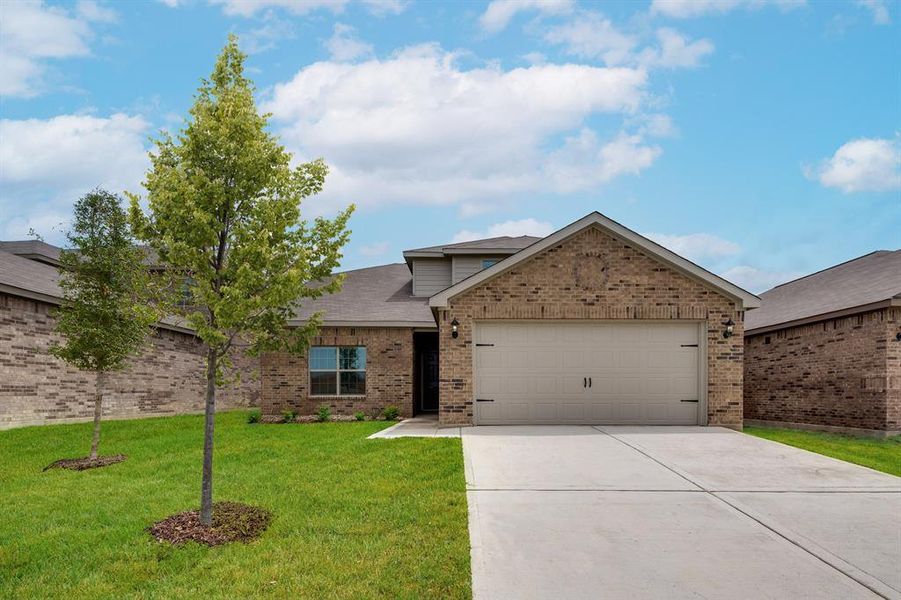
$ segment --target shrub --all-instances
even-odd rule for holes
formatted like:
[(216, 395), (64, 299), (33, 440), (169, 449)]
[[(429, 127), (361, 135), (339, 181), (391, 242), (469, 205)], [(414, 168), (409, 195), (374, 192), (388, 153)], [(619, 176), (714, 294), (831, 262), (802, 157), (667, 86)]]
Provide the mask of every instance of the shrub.
[(360, 411), (354, 413), (354, 417), (356, 421), (364, 421), (366, 417), (364, 412)]
[(260, 422), (261, 418), (261, 413), (260, 409), (251, 409), (248, 414), (247, 419), (247, 423), (252, 424)]
[(285, 410), (282, 412), (283, 422), (286, 423), (291, 423), (295, 422), (297, 415), (296, 411), (292, 410)]
[(382, 416), (387, 420), (394, 420), (398, 418), (399, 414), (399, 410), (396, 406), (390, 405), (384, 408), (382, 412)]
[(330, 409), (327, 405), (323, 405), (318, 409), (316, 417), (319, 422), (326, 422), (331, 420), (331, 413)]

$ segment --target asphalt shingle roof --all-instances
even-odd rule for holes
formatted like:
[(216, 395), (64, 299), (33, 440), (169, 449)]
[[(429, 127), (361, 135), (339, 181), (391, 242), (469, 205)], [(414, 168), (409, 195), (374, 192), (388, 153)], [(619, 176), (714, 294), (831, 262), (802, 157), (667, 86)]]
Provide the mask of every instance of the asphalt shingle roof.
[(404, 252), (434, 252), (439, 253), (448, 250), (476, 249), (493, 250), (507, 250), (514, 249), (518, 250), (529, 246), (543, 238), (531, 236), (520, 236), (516, 237), (504, 236), (498, 237), (427, 247), (408, 250)]
[(747, 313), (745, 325), (746, 331), (765, 328), (882, 302), (901, 297), (901, 250), (883, 251), (874, 252), (830, 268), (778, 286), (760, 295), (761, 307)]
[(412, 292), (412, 276), (406, 264), (398, 263), (344, 272), (345, 278), (341, 291), (315, 299), (304, 300), (296, 312), (296, 318), (303, 321), (316, 312), (322, 312), (324, 321), (341, 322), (365, 322), (434, 324), (434, 318), (428, 305), (428, 297), (413, 297)]
[(62, 293), (59, 285), (59, 274), (56, 267), (0, 250), (0, 285), (8, 286), (12, 288), (55, 298), (60, 298)]

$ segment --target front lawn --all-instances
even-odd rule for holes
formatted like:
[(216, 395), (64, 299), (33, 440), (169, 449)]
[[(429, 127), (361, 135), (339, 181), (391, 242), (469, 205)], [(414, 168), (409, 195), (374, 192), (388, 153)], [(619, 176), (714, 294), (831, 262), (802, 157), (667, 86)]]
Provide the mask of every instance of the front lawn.
[(901, 477), (901, 436), (884, 439), (877, 439), (819, 432), (782, 429), (763, 427), (745, 427), (744, 432), (756, 436), (790, 445), (871, 468)]
[(273, 521), (261, 538), (247, 545), (239, 543), (210, 548), (192, 543), (177, 548), (153, 541), (144, 528), (170, 514), (198, 507), (202, 448), (202, 416), (104, 422), (101, 453), (124, 453), (129, 459), (111, 466), (81, 472), (40, 469), (58, 458), (84, 456), (90, 443), (90, 424), (37, 427), (0, 432), (0, 598), (233, 598), (259, 596), (287, 598), (467, 598), (471, 593), (467, 512), (460, 439), (366, 440), (368, 435), (388, 425), (378, 422), (301, 425), (247, 425), (245, 412), (220, 413), (216, 425), (214, 499), (239, 501), (271, 510)]

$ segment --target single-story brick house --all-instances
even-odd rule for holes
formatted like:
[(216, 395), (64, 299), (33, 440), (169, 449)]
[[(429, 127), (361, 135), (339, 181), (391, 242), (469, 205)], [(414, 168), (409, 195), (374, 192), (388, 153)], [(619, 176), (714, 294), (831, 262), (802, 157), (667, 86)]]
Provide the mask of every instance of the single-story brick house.
[(745, 422), (889, 435), (901, 433), (901, 250), (875, 252), (773, 288), (761, 295), (762, 307), (748, 314), (745, 325), (745, 381), (744, 410)]
[(404, 251), (405, 262), (347, 272), (342, 292), (302, 305), (296, 316), (300, 323), (316, 311), (324, 315), (323, 327), (306, 356), (272, 353), (261, 356), (261, 407), (266, 414), (279, 414), (287, 408), (308, 415), (324, 404), (341, 413), (375, 412), (392, 403), (405, 415), (436, 411), (442, 424), (614, 423), (629, 424), (713, 424), (736, 428), (742, 427), (743, 327), (745, 312), (760, 305), (759, 298), (596, 212), (544, 238), (504, 237)]
[[(36, 240), (0, 243), (0, 429), (18, 426), (92, 420), (95, 377), (73, 368), (48, 353), (48, 348), (55, 339), (52, 309), (60, 303), (61, 291), (58, 282), (59, 248)], [(160, 324), (148, 347), (127, 370), (109, 376), (104, 405), (104, 417), (131, 418), (145, 416), (158, 416), (203, 411), (206, 382), (203, 368), (205, 357), (200, 343), (190, 330), (165, 322)], [(257, 405), (259, 395), (258, 361), (238, 356), (237, 365), (245, 375), (240, 385), (223, 388), (218, 397), (218, 405), (225, 409)]]

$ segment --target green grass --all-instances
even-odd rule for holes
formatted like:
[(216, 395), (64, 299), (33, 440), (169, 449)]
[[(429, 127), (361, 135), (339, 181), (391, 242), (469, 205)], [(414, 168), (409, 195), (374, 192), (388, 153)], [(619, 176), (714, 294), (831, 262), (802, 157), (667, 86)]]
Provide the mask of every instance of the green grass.
[(127, 462), (82, 472), (40, 469), (58, 458), (84, 456), (90, 443), (90, 424), (46, 426), (0, 432), (0, 598), (234, 598), (254, 596), (281, 598), (468, 598), (471, 592), (466, 500), (460, 439), (366, 440), (366, 436), (388, 425), (378, 422), (301, 425), (247, 425), (245, 412), (219, 414), (216, 426), (214, 498), (263, 506), (275, 514), (270, 528), (256, 542), (210, 548), (192, 543), (179, 548), (155, 542), (144, 529), (156, 520), (198, 506), (202, 447), (202, 417), (196, 416), (105, 422), (100, 452), (127, 454)]
[(758, 427), (745, 427), (743, 432), (759, 437), (779, 442), (864, 466), (901, 477), (901, 436), (884, 439), (878, 439), (820, 432)]

